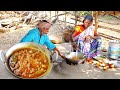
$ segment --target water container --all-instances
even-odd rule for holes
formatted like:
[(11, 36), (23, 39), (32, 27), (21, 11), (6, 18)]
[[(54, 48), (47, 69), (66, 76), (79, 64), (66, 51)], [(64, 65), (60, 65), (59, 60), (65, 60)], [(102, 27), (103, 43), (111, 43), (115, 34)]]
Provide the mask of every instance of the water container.
[(120, 40), (111, 40), (109, 43), (108, 53), (108, 57), (112, 59), (119, 60), (120, 60)]

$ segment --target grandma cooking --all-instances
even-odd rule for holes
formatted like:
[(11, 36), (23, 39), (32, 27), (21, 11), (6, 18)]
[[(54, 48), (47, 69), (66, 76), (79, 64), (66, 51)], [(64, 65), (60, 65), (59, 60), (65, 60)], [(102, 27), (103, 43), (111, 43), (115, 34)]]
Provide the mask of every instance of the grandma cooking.
[(37, 43), (41, 45), (46, 45), (48, 49), (52, 51), (53, 49), (53, 51), (57, 51), (60, 56), (64, 59), (65, 59), (65, 56), (60, 53), (60, 52), (56, 47), (50, 40), (47, 34), (49, 31), (49, 29), (52, 24), (45, 20), (40, 20), (35, 28), (31, 29), (20, 41), (20, 43), (25, 42), (32, 42)]

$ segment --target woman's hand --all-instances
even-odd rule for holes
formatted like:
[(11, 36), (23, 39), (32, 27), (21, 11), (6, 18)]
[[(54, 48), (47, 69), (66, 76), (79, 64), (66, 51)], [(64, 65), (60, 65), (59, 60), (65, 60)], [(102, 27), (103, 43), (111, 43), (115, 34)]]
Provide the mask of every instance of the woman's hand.
[(78, 45), (74, 42), (72, 43), (73, 49), (74, 50), (78, 50), (79, 49)]
[(85, 42), (88, 42), (93, 38), (89, 35), (85, 37)]
[(56, 48), (53, 50), (58, 52), (58, 56), (59, 54), (65, 61), (66, 57), (62, 54), (61, 54), (59, 50)]

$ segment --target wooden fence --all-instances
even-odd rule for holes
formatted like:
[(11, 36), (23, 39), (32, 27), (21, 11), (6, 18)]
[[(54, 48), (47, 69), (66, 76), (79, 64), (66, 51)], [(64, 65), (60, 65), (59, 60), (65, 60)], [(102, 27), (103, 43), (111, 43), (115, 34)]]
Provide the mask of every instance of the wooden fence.
[[(91, 15), (94, 17), (94, 21), (96, 22), (94, 23), (95, 29), (97, 30), (99, 27), (101, 28), (101, 25), (98, 24), (98, 17), (99, 15), (103, 15), (103, 16), (107, 14), (109, 15), (111, 15), (116, 17), (116, 15), (120, 15), (120, 11), (91, 11)], [(60, 21), (65, 22), (65, 25), (66, 23), (73, 24), (74, 26), (77, 24), (77, 22), (82, 22), (82, 20), (78, 19), (78, 17), (76, 13), (77, 13), (77, 11), (74, 12), (74, 17), (70, 19), (74, 19), (75, 21), (74, 23), (68, 22), (66, 21), (67, 14), (71, 14), (70, 12), (66, 11), (64, 13), (61, 14), (58, 14), (59, 11), (55, 11), (55, 15), (51, 17), (51, 11), (50, 11), (50, 18), (54, 17), (59, 18), (59, 16), (61, 16), (64, 15), (65, 16), (65, 19), (64, 20), (60, 20)], [(103, 33), (100, 33), (101, 36), (108, 39), (120, 39), (120, 38), (117, 38), (115, 36), (113, 37), (113, 36), (110, 36)], [(102, 28), (106, 29), (107, 28), (111, 29), (111, 30), (120, 33), (120, 30), (114, 29), (114, 28), (110, 28), (110, 27), (104, 27), (103, 25)], [(73, 15), (73, 14), (72, 14)], [(59, 20), (59, 19), (58, 19)]]

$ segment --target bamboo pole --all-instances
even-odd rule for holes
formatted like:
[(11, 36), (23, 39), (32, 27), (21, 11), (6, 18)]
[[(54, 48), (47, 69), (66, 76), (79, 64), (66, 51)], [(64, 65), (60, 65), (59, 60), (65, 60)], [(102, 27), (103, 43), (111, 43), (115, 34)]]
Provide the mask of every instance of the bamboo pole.
[(66, 24), (66, 10), (65, 12), (65, 26)]
[[(60, 14), (57, 15), (60, 16), (65, 15), (65, 13), (64, 13)], [(57, 16), (53, 16), (51, 17), (55, 17)], [(67, 15), (67, 12), (66, 13)]]
[(57, 19), (58, 17), (58, 10), (57, 12)]
[(95, 29), (97, 32), (98, 26), (98, 11), (95, 11)]
[(75, 11), (75, 27), (77, 24), (77, 11)]
[(55, 12), (55, 18), (56, 16), (56, 10)]
[(51, 17), (51, 10), (50, 12), (50, 19)]
[(92, 17), (94, 17), (94, 11), (91, 11)]

